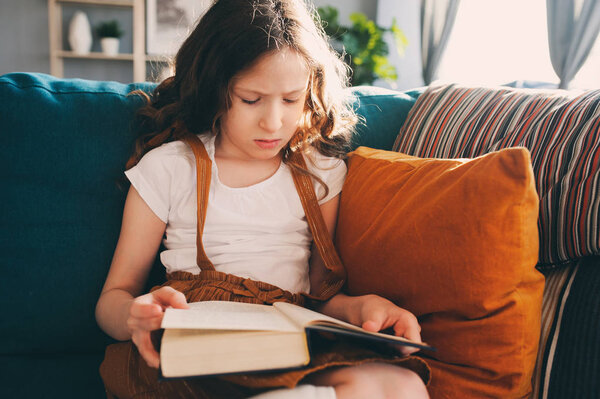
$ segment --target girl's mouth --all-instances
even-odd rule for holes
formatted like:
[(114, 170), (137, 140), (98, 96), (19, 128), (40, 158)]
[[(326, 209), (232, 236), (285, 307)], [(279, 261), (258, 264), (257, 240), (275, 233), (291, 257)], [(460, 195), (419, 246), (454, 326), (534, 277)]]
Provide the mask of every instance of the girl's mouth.
[(270, 149), (274, 148), (279, 144), (281, 140), (279, 139), (270, 140), (266, 140), (256, 139), (255, 142), (260, 148), (265, 149)]

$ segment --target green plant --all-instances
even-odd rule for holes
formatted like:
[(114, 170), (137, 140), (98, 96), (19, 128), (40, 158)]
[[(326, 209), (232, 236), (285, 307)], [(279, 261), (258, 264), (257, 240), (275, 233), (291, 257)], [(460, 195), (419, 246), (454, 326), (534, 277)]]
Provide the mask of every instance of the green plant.
[(112, 21), (107, 21), (99, 23), (96, 28), (96, 31), (99, 37), (102, 38), (106, 37), (119, 38), (123, 36), (124, 32), (121, 28), (119, 22), (116, 20), (110, 20)]
[(406, 36), (398, 27), (394, 18), (391, 27), (387, 28), (381, 27), (361, 13), (354, 13), (349, 16), (352, 26), (343, 26), (339, 24), (337, 9), (330, 6), (317, 8), (322, 25), (327, 35), (331, 38), (333, 47), (341, 54), (352, 69), (351, 83), (355, 85), (372, 84), (377, 77), (393, 83), (398, 77), (396, 68), (390, 64), (387, 57), (389, 53), (388, 45), (384, 40), (383, 35), (387, 32), (391, 33), (399, 55), (403, 55), (408, 42)]

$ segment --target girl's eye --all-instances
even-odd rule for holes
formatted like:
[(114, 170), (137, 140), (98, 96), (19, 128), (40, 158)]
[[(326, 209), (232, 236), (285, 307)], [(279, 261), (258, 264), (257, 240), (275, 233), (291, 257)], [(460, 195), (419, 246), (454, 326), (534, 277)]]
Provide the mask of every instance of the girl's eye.
[(257, 103), (259, 100), (260, 99), (252, 100), (248, 100), (241, 98), (242, 102), (246, 104), (251, 104), (249, 105)]
[(291, 104), (298, 102), (300, 100), (297, 98), (295, 99), (284, 99), (284, 102)]

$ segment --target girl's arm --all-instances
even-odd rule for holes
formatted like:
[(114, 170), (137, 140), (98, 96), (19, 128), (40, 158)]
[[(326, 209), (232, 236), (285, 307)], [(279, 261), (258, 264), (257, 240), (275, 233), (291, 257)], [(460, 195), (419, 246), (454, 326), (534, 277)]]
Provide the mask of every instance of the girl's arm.
[[(415, 316), (410, 312), (397, 306), (393, 302), (376, 295), (350, 296), (339, 293), (319, 306), (317, 310), (332, 317), (352, 323), (370, 331), (379, 331), (389, 328), (393, 328), (395, 334), (419, 342), (421, 341), (420, 333), (421, 329)], [(339, 195), (320, 206), (325, 223), (333, 240), (335, 233), (339, 203)], [(311, 287), (318, 287), (324, 276), (326, 269), (323, 261), (317, 249), (313, 247), (310, 263), (310, 279)], [(402, 351), (407, 354), (416, 351), (416, 348), (403, 347)]]
[(185, 297), (180, 293), (168, 287), (162, 288), (152, 293), (140, 296), (147, 280), (165, 230), (166, 224), (159, 219), (139, 195), (135, 188), (130, 187), (124, 209), (121, 231), (107, 278), (96, 306), (96, 319), (100, 327), (109, 335), (118, 340), (132, 339), (142, 355), (151, 366), (158, 367), (158, 356), (151, 343), (150, 332), (159, 328), (166, 306), (187, 307)]

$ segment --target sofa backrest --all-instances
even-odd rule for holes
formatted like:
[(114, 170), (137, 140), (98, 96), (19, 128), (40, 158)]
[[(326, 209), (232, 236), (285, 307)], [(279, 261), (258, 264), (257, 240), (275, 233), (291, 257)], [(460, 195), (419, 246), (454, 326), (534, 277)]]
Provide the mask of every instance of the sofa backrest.
[(361, 146), (386, 150), (391, 150), (399, 131), (412, 107), (425, 88), (420, 88), (404, 92), (397, 91), (371, 86), (358, 86), (351, 89), (355, 99), (354, 108), (359, 118), (355, 131), (352, 144), (352, 149)]
[(3, 143), (0, 147), (3, 186), (0, 199), (3, 209), (1, 218), (2, 232), (0, 243), (2, 279), (2, 294), (0, 304), (4, 312), (0, 332), (0, 353), (80, 352), (102, 350), (108, 339), (97, 327), (94, 316), (94, 308), (109, 266), (119, 233), (125, 193), (116, 186), (132, 146), (134, 136), (130, 128), (135, 111), (142, 103), (141, 97), (127, 94), (138, 88), (149, 89), (151, 85), (126, 85), (117, 83), (57, 79), (47, 75), (16, 73), (0, 77), (0, 127)]

